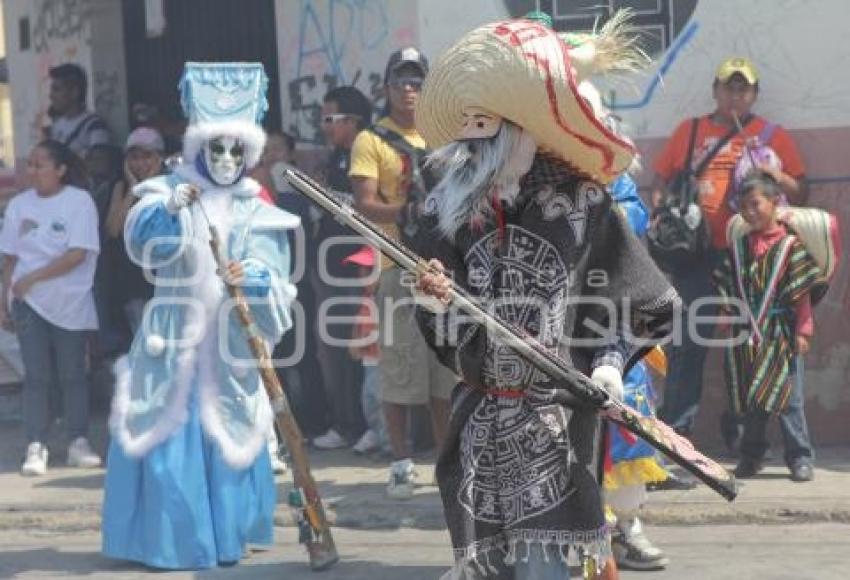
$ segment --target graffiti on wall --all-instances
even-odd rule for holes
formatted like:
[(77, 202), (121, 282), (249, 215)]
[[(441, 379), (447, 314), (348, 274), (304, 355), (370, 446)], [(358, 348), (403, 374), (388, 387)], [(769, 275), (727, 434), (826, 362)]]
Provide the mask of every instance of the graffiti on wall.
[(358, 88), (378, 105), (383, 101), (382, 82), (384, 65), (390, 53), (398, 48), (415, 43), (415, 12), (399, 3), (388, 0), (302, 0), (298, 3), (288, 3), (278, 11), (281, 78), (287, 79), (282, 91), (286, 97), (284, 111), (284, 128), (301, 143), (315, 144), (320, 142), (320, 109), (324, 94), (337, 86), (352, 85)]
[(47, 52), (54, 42), (81, 38), (89, 19), (90, 11), (88, 0), (40, 0), (36, 5), (33, 21), (32, 32), (32, 41), (34, 49), (39, 53)]

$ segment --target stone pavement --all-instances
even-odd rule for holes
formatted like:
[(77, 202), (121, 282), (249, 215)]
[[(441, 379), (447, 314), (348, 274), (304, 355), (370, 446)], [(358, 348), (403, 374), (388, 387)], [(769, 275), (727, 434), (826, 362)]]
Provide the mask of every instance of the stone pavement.
[[(784, 465), (770, 465), (757, 479), (743, 481), (738, 499), (730, 504), (703, 485), (692, 491), (652, 492), (643, 517), (647, 523), (657, 525), (698, 524), (768, 524), (827, 522), (850, 524), (850, 447), (819, 449), (815, 482), (797, 483), (789, 481)], [(98, 529), (101, 498), (104, 471), (64, 468), (65, 449), (57, 443), (51, 446), (51, 466), (47, 477), (25, 479), (18, 471), (25, 446), (18, 424), (3, 422), (0, 426), (0, 530), (24, 530), (54, 532), (94, 531)], [(337, 526), (358, 529), (386, 529), (409, 528), (440, 531), (444, 525), (438, 490), (433, 484), (433, 457), (417, 460), (417, 469), (421, 484), (412, 500), (401, 502), (389, 500), (383, 495), (388, 465), (342, 451), (311, 451), (314, 473), (332, 520)], [(92, 436), (96, 449), (105, 452), (106, 428), (102, 420), (95, 423)], [(284, 526), (292, 522), (287, 506), (278, 506), (277, 523)], [(288, 475), (278, 477), (280, 498), (285, 498), (290, 482)]]

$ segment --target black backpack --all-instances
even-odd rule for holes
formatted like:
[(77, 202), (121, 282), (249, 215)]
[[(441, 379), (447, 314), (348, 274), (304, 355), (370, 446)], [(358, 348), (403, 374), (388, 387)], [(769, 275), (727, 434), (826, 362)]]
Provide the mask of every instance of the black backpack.
[(415, 207), (424, 202), (429, 192), (436, 184), (438, 180), (434, 172), (427, 164), (427, 157), (430, 153), (430, 150), (413, 146), (400, 134), (390, 129), (380, 125), (374, 125), (368, 129), (380, 138), (396, 151), (399, 155), (408, 160), (410, 169), (410, 186), (406, 203), (401, 212), (398, 223), (401, 233), (408, 239), (414, 236), (418, 228), (416, 221), (417, 212)]
[[(655, 209), (647, 236), (649, 252), (660, 268), (669, 273), (682, 272), (705, 255), (711, 247), (711, 236), (698, 201), (698, 178), (715, 156), (738, 132), (735, 128), (722, 138), (705, 157), (696, 169), (692, 169), (692, 161), (699, 118), (693, 118), (687, 155), (683, 168), (668, 185), (668, 192), (661, 205)], [(753, 118), (750, 116), (744, 121), (742, 127)]]

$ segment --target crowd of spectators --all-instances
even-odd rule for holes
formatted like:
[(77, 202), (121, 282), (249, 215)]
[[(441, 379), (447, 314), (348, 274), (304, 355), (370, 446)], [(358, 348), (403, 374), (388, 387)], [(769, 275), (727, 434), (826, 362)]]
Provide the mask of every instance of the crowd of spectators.
[[(136, 199), (132, 188), (141, 181), (169, 170), (168, 158), (180, 148), (158, 131), (156, 109), (143, 105), (133, 106), (133, 130), (120, 148), (104, 120), (86, 109), (87, 76), (81, 67), (69, 63), (50, 70), (50, 127), (27, 161), (32, 187), (16, 197), (6, 210), (0, 249), (5, 254), (2, 323), (18, 332), (26, 369), (25, 423), (29, 444), (23, 472), (38, 475), (47, 464), (45, 440), (50, 414), (61, 407), (69, 437), (69, 462), (92, 467), (101, 463), (86, 438), (90, 378), (124, 352), (141, 323), (152, 288), (144, 273), (128, 259), (123, 240), (124, 219)], [(291, 189), (280, 176), (282, 169), (295, 164), (295, 138), (272, 128), (261, 161), (250, 173), (263, 187), (263, 198), (301, 217), (301, 228), (292, 235), (294, 281), (299, 291), (295, 327), (274, 350), (275, 358), (289, 361), (278, 368), (303, 431), (318, 449), (351, 448), (357, 454), (374, 454), (391, 463), (387, 491), (391, 497), (410, 498), (415, 483), (414, 454), (437, 447), (444, 436), (455, 377), (435, 360), (414, 323), (409, 279), (397, 267)], [(384, 76), (385, 105), (380, 115), (374, 115), (371, 101), (354, 86), (337, 87), (325, 94), (319, 118), (327, 159), (313, 176), (401, 241), (414, 228), (431, 180), (425, 160), (429, 152), (413, 121), (418, 96), (429, 69), (426, 57), (410, 46), (391, 55)], [(728, 204), (735, 186), (730, 176), (754, 139), (775, 150), (778, 163), (761, 166), (790, 203), (805, 203), (805, 168), (788, 132), (751, 112), (759, 92), (759, 75), (750, 61), (736, 57), (721, 64), (711, 87), (717, 105), (713, 112), (681, 123), (655, 161), (651, 205), (662, 207), (671, 184), (682, 171), (699, 165), (697, 202), (708, 227), (711, 247), (685, 270), (667, 272), (686, 304), (717, 293), (709, 277), (726, 249), (726, 225), (736, 210)], [(700, 400), (706, 348), (687, 338), (672, 350), (661, 415), (680, 432), (690, 436)], [(723, 427), (731, 446), (735, 445), (742, 426), (729, 416)], [(810, 466), (811, 447), (806, 440), (800, 455), (789, 459), (795, 465)], [(46, 237), (27, 244), (21, 235), (40, 229)], [(800, 410), (795, 435), (806, 434), (805, 418)], [(47, 403), (59, 391), (63, 395), (60, 407)], [(270, 437), (270, 452), (276, 457), (278, 444)], [(56, 374), (43, 361), (54, 359)]]

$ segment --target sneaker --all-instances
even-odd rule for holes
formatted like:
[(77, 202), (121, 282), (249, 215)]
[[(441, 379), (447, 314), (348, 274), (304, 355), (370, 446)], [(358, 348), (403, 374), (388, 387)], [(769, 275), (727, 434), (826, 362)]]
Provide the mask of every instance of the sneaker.
[(402, 460), (396, 461), (391, 465), (389, 481), (386, 488), (386, 492), (389, 498), (400, 500), (404, 500), (412, 498), (414, 493), (416, 476), (415, 467), (413, 462), (410, 458)]
[(27, 476), (41, 476), (47, 474), (48, 454), (48, 450), (44, 445), (38, 442), (33, 442), (28, 445), (27, 449), (26, 458), (22, 466), (21, 471), (22, 475)]
[(740, 479), (745, 479), (753, 477), (763, 469), (763, 461), (747, 457), (743, 457), (734, 470), (734, 476)]
[(71, 443), (68, 449), (67, 465), (72, 467), (91, 468), (99, 467), (101, 464), (101, 458), (93, 452), (88, 441), (85, 437), (79, 437)]
[(654, 546), (649, 540), (638, 525), (627, 533), (618, 528), (618, 532), (612, 536), (611, 542), (613, 555), (618, 566), (625, 569), (642, 570), (656, 570), (663, 569), (669, 564), (669, 560), (660, 549)]
[(812, 464), (806, 459), (795, 459), (790, 466), (790, 473), (791, 471), (790, 480), (797, 482), (808, 482), (814, 480), (814, 473)]
[(352, 448), (353, 452), (357, 454), (365, 454), (375, 449), (378, 445), (378, 437), (374, 430), (370, 429), (364, 433)]
[(337, 449), (347, 447), (348, 445), (347, 441), (337, 432), (331, 428), (324, 434), (313, 439), (313, 444), (316, 448), (326, 450)]

